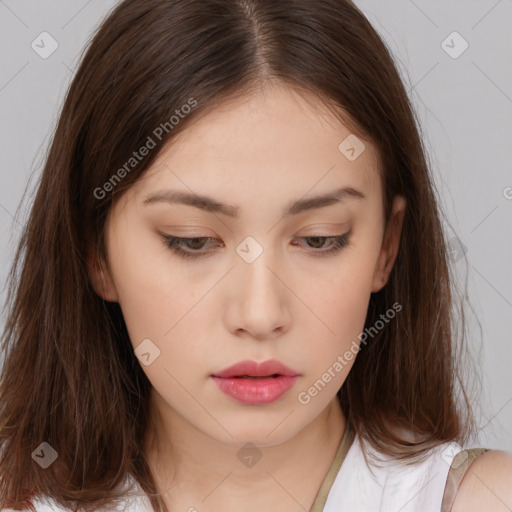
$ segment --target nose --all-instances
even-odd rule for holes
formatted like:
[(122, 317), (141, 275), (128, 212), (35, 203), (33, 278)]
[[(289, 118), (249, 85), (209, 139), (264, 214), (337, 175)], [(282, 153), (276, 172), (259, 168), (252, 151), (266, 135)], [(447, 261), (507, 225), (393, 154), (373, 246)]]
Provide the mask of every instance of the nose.
[(230, 331), (238, 335), (244, 332), (246, 336), (261, 340), (271, 339), (281, 335), (289, 329), (290, 316), (289, 305), (289, 298), (290, 292), (287, 287), (284, 273), (269, 252), (264, 250), (258, 258), (251, 263), (241, 260), (234, 270), (230, 283), (232, 289), (230, 294), (231, 300), (227, 313), (227, 320)]

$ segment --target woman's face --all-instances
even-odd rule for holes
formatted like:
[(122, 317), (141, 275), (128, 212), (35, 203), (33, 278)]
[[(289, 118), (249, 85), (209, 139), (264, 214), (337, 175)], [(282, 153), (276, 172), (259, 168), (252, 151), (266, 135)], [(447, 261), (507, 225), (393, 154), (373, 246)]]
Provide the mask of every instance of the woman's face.
[[(249, 441), (261, 445), (273, 445), (292, 437), (335, 403), (337, 394), (355, 360), (343, 356), (359, 345), (370, 295), (384, 286), (395, 258), (400, 229), (392, 231), (384, 246), (383, 194), (377, 168), (377, 158), (373, 145), (359, 146), (349, 131), (311, 96), (308, 102), (288, 88), (274, 86), (241, 102), (224, 104), (187, 128), (164, 150), (144, 176), (129, 189), (111, 211), (107, 223), (106, 238), (110, 269), (104, 274), (93, 274), (95, 289), (102, 297), (120, 304), (131, 340), (144, 371), (153, 385), (153, 404), (168, 421), (194, 428), (218, 441), (239, 445)], [(259, 379), (213, 377), (236, 362), (278, 360), (294, 372), (295, 376)], [(170, 236), (194, 239), (172, 242)], [(403, 200), (394, 205), (403, 210)]]

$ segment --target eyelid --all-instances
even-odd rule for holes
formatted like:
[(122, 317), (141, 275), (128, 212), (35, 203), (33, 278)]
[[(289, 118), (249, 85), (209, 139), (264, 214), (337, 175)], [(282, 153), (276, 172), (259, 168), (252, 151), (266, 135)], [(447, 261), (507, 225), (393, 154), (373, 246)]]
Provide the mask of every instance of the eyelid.
[[(202, 226), (192, 225), (163, 225), (161, 229), (173, 231), (173, 235), (176, 236), (193, 238), (202, 237), (215, 237), (215, 232), (208, 228)], [(162, 236), (166, 234), (159, 231)]]
[[(166, 247), (183, 259), (195, 259), (199, 260), (203, 258), (208, 257), (210, 253), (214, 252), (214, 249), (206, 250), (199, 249), (197, 250), (191, 250), (183, 249), (182, 244), (183, 242), (187, 243), (191, 240), (209, 241), (214, 243), (219, 240), (214, 237), (193, 236), (181, 237), (173, 235), (165, 235), (161, 234), (162, 238)], [(317, 257), (325, 257), (339, 253), (343, 249), (351, 244), (352, 228), (348, 231), (341, 235), (313, 235), (297, 236), (293, 239), (302, 239), (319, 238), (331, 241), (329, 245), (330, 249), (320, 249), (310, 248), (308, 256)], [(303, 245), (301, 244), (293, 244), (296, 245)]]

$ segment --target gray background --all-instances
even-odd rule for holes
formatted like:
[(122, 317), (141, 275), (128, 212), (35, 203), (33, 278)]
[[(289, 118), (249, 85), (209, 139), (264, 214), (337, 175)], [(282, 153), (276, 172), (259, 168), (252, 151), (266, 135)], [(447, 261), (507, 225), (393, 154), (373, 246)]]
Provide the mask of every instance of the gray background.
[[(470, 325), (471, 344), (483, 381), (483, 394), (478, 402), (479, 445), (512, 451), (512, 338), (510, 334), (512, 314), (512, 39), (512, 0), (355, 0), (384, 39), (394, 55), (412, 98), (423, 128), (423, 136), (432, 166), (443, 209), (446, 214), (445, 225), (452, 250), (452, 264), (463, 292), (467, 278), (467, 290), (474, 312)], [(26, 186), (32, 192), (42, 167), (46, 150), (66, 92), (84, 46), (94, 29), (117, 1), (109, 0), (57, 0), (41, 2), (34, 0), (0, 0), (0, 145), (2, 157), (0, 179), (0, 282), (3, 287), (30, 200), (21, 205), (19, 218), (13, 219)], [(58, 49), (44, 60), (30, 45), (39, 41), (41, 32), (48, 32), (58, 42)], [(465, 40), (470, 47), (459, 56)], [(2, 307), (6, 297), (4, 288), (0, 296)], [(455, 30), (460, 36), (450, 36)]]

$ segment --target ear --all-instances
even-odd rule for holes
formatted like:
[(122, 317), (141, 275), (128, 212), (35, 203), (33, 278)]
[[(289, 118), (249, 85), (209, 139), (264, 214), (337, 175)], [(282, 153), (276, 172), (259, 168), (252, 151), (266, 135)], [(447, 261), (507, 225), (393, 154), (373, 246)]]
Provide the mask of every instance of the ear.
[(391, 215), (384, 237), (381, 249), (375, 270), (371, 292), (379, 292), (387, 283), (397, 255), (399, 246), (406, 206), (406, 199), (402, 196), (395, 196)]
[(110, 302), (118, 302), (118, 294), (110, 271), (104, 260), (98, 257), (96, 253), (91, 249), (89, 252), (87, 259), (87, 265), (89, 277), (92, 285), (97, 295), (101, 297), (104, 300)]

